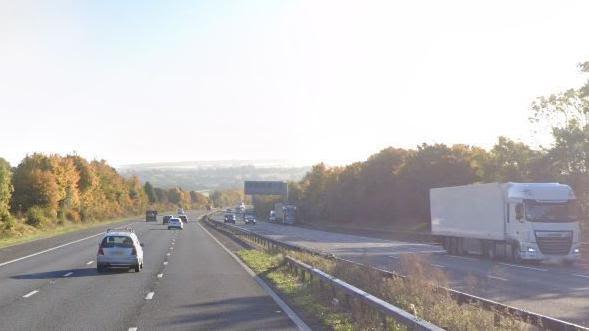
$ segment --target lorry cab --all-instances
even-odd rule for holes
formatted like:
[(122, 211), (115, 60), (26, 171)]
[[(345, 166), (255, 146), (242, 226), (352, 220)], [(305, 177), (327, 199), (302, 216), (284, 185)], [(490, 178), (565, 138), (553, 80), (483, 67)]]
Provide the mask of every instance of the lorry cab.
[(504, 192), (506, 193), (506, 235), (512, 242), (514, 246), (520, 253), (514, 259), (541, 260), (563, 260), (567, 262), (571, 262), (580, 257), (580, 228), (575, 212), (576, 198), (571, 188), (567, 185), (556, 183), (506, 183)]

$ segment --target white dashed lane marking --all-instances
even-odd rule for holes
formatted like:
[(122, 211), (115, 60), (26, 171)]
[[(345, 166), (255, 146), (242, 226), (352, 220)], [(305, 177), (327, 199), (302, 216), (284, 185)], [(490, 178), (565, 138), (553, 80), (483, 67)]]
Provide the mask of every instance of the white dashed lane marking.
[(69, 272), (65, 274), (64, 273), (63, 277), (68, 277), (72, 275), (73, 273), (74, 272)]
[(493, 279), (503, 281), (507, 281), (509, 280), (501, 277), (490, 275), (489, 275), (486, 277)]
[(547, 269), (539, 268), (530, 267), (517, 265), (506, 263), (497, 263), (501, 265), (513, 267), (525, 269), (539, 271), (548, 271)]
[(23, 294), (23, 298), (28, 298), (34, 295), (39, 292), (38, 290), (34, 290), (30, 292), (24, 295)]
[(145, 299), (148, 300), (149, 300), (153, 299), (154, 293), (155, 292), (150, 292), (146, 295)]
[(441, 268), (446, 268), (446, 266), (437, 264), (432, 264), (430, 265), (436, 267)]
[(163, 273), (161, 273), (157, 275), (157, 278), (163, 278)]
[(86, 261), (86, 265), (89, 265), (95, 262), (92, 260), (87, 262)]
[(572, 275), (574, 276), (584, 278), (585, 278), (589, 279), (589, 275), (575, 274)]
[(163, 265), (167, 265), (168, 263), (168, 261), (164, 261), (163, 264)]

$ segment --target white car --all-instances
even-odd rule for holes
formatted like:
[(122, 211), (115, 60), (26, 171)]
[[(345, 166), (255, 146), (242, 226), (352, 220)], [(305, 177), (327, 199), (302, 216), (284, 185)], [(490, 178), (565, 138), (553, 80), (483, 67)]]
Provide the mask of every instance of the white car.
[(138, 273), (143, 267), (143, 244), (139, 242), (138, 238), (132, 229), (115, 230), (109, 229), (100, 241), (97, 256), (97, 272), (102, 272), (111, 267), (118, 268), (132, 268)]
[(168, 222), (168, 230), (173, 229), (178, 229), (182, 230), (183, 228), (183, 222), (178, 218), (171, 218)]

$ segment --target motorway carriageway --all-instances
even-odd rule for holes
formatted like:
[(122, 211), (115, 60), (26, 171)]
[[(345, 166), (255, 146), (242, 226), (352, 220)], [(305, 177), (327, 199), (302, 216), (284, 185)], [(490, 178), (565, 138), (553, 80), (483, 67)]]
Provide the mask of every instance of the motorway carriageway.
[(79, 330), (83, 329), (122, 330), (163, 329), (167, 330), (260, 329), (286, 330), (307, 329), (288, 307), (281, 305), (258, 283), (258, 279), (230, 254), (196, 221), (198, 214), (192, 214), (191, 220), (182, 231), (168, 230), (165, 225), (138, 220), (130, 223), (144, 246), (144, 269), (140, 272), (115, 270), (97, 274), (95, 261), (98, 244), (103, 232), (93, 229), (0, 249), (0, 330)]
[[(289, 226), (260, 222), (255, 225), (246, 225), (241, 221), (236, 225), (276, 240), (330, 253), (343, 258), (389, 270), (401, 270), (401, 255), (406, 254), (418, 255), (433, 270), (443, 271), (447, 278), (449, 287), (516, 307), (589, 327), (589, 264), (580, 263), (571, 267), (543, 264), (536, 265), (524, 264), (515, 264), (502, 260), (493, 261), (473, 256), (449, 256), (440, 245), (405, 242), (323, 231), (294, 226)], [(214, 217), (216, 221), (222, 222), (222, 215)]]

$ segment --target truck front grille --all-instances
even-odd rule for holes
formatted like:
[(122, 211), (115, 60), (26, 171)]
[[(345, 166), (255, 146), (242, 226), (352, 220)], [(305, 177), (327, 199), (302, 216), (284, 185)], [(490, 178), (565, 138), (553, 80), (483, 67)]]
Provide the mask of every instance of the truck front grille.
[(540, 251), (544, 254), (551, 254), (564, 255), (569, 254), (572, 246), (572, 232), (548, 232), (536, 231), (536, 238)]

